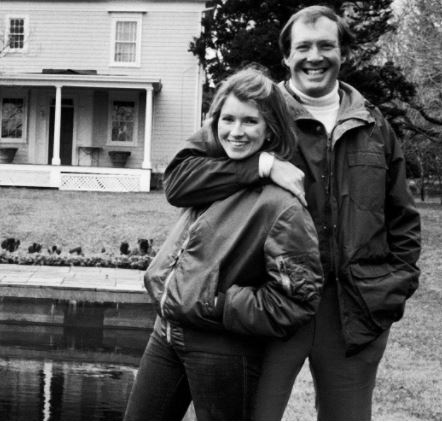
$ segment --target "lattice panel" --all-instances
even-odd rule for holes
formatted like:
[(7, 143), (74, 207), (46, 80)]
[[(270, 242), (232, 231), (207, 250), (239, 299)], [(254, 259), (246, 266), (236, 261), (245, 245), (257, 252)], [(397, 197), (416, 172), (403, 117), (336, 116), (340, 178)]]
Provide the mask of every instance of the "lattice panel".
[(11, 168), (6, 171), (1, 169), (0, 173), (0, 185), (5, 186), (30, 186), (47, 187), (51, 186), (50, 181), (50, 172), (16, 170), (11, 167)]
[(89, 174), (75, 173), (61, 173), (61, 179), (60, 190), (100, 191), (109, 191), (120, 192), (139, 191), (140, 189), (140, 177), (136, 175)]

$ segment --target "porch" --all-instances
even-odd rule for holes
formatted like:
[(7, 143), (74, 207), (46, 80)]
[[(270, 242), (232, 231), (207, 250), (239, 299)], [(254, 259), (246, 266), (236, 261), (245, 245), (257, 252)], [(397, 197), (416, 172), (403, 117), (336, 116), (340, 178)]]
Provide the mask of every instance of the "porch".
[(161, 90), (161, 81), (137, 79), (123, 75), (100, 75), (92, 71), (53, 70), (35, 74), (3, 74), (0, 83), (2, 89), (0, 105), (2, 128), (0, 139), (0, 185), (54, 188), (62, 190), (78, 190), (132, 192), (137, 191), (146, 192), (150, 190), (154, 95)]
[(94, 191), (121, 192), (146, 192), (150, 191), (150, 179), (151, 173), (150, 169), (141, 169), (98, 167), (74, 166), (38, 165), (25, 164), (0, 164), (0, 186), (14, 186), (56, 188), (63, 190)]

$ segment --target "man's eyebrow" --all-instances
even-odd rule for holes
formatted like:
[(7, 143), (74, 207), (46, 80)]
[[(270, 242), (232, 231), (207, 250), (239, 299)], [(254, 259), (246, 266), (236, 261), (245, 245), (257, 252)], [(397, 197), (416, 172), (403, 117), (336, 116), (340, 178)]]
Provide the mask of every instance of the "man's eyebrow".
[(314, 42), (319, 43), (331, 43), (338, 44), (339, 42), (338, 40), (334, 39), (326, 38), (322, 38), (324, 39), (309, 40), (305, 40), (293, 41), (292, 45), (299, 45), (306, 44), (310, 44)]

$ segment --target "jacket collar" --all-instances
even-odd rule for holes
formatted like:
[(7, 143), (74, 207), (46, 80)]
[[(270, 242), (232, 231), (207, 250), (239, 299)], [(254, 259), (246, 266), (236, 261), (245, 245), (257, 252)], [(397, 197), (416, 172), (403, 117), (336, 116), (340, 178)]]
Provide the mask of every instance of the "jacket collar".
[[(339, 92), (340, 104), (337, 122), (338, 124), (346, 120), (353, 119), (361, 120), (367, 123), (372, 123), (375, 121), (371, 111), (374, 107), (362, 95), (362, 94), (350, 85), (344, 82), (339, 81)], [(313, 119), (313, 117), (304, 107), (301, 100), (292, 90), (288, 81), (278, 83), (280, 88), (281, 88), (291, 110), (295, 120), (304, 119)]]
[[(371, 111), (374, 107), (353, 87), (346, 83), (339, 81), (339, 86), (340, 106), (338, 114), (336, 126), (332, 137), (334, 141), (341, 137), (343, 133), (355, 127), (376, 122)], [(287, 82), (278, 83), (286, 99), (291, 112), (295, 120), (307, 119), (312, 120), (313, 116), (304, 108), (300, 99), (290, 88), (290, 84)]]
[(348, 84), (340, 81), (339, 84), (339, 93), (341, 101), (338, 118), (338, 122), (350, 119), (358, 119), (372, 124), (375, 120), (372, 114), (374, 106), (365, 99), (360, 92)]

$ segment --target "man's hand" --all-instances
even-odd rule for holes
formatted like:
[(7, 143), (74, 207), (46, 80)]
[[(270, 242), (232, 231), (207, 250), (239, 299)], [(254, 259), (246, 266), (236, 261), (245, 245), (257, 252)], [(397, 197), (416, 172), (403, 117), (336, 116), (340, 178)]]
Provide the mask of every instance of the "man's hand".
[(272, 181), (279, 186), (287, 190), (297, 197), (304, 206), (308, 206), (305, 199), (304, 180), (304, 172), (288, 161), (282, 161), (275, 157), (269, 176)]

